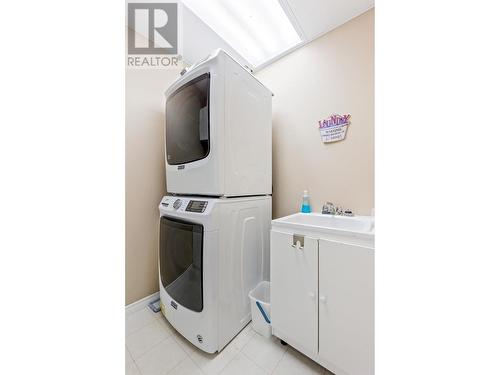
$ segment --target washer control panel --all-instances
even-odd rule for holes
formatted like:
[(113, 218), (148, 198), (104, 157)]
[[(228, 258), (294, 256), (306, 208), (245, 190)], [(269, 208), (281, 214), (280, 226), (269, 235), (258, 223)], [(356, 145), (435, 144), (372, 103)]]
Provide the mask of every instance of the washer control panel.
[(170, 211), (187, 212), (201, 214), (205, 213), (205, 212), (209, 206), (209, 200), (194, 199), (182, 197), (183, 198), (172, 196), (167, 196), (162, 199), (160, 206), (163, 210)]
[(190, 212), (203, 213), (208, 204), (208, 201), (196, 200), (190, 200), (186, 208), (186, 211)]

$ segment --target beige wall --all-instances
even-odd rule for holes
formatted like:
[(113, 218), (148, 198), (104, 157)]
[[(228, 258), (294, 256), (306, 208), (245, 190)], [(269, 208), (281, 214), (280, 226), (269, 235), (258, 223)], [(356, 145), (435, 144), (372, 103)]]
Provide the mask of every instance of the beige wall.
[(158, 291), (158, 271), (157, 264), (159, 205), (161, 198), (166, 193), (165, 180), (164, 151), (164, 98), (163, 94), (170, 84), (179, 74), (179, 70), (143, 69), (126, 69), (126, 234), (126, 305)]
[[(320, 211), (323, 203), (329, 201), (353, 210), (355, 214), (369, 215), (374, 205), (374, 11), (373, 9), (279, 60), (256, 74), (258, 78), (275, 93), (273, 101), (273, 217), (281, 217), (298, 211), (303, 190), (309, 189), (313, 211)], [(329, 144), (322, 144), (317, 128), (318, 120), (328, 117), (332, 113), (351, 113), (352, 119), (345, 140)]]
[[(279, 217), (298, 211), (302, 190), (309, 189), (314, 211), (320, 210), (323, 202), (328, 200), (352, 209), (359, 214), (369, 214), (374, 205), (373, 156), (374, 150), (373, 11), (369, 11), (328, 34), (288, 55), (256, 74), (274, 92), (273, 107), (273, 217)], [(139, 70), (128, 69), (126, 73), (126, 305), (158, 291), (157, 261), (159, 202), (165, 191), (165, 171), (163, 155), (164, 102), (162, 94), (179, 73), (178, 71), (149, 69)], [(316, 122), (334, 112), (352, 114), (352, 123), (344, 141), (325, 145), (321, 143)]]

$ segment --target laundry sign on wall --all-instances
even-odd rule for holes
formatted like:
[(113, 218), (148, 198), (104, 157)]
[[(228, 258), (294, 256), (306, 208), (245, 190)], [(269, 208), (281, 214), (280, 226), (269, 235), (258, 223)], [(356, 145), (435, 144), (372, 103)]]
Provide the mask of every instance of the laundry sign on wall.
[(346, 135), (347, 128), (350, 124), (350, 120), (351, 116), (350, 114), (338, 115), (340, 114), (333, 114), (326, 119), (319, 121), (319, 129), (321, 137), (322, 142), (327, 143), (333, 142), (340, 141), (344, 139)]

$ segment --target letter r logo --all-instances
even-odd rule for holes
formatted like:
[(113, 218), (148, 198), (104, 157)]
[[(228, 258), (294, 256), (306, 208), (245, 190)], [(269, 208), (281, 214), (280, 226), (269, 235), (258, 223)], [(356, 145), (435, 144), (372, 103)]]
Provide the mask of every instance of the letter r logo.
[[(128, 54), (178, 54), (178, 12), (177, 3), (128, 3)], [(147, 38), (147, 41), (141, 43), (134, 38), (137, 32)]]

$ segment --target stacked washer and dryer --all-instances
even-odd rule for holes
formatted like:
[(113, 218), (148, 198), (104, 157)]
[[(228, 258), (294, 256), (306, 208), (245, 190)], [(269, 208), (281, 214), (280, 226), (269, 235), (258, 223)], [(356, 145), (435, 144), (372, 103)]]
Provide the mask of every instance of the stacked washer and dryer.
[(166, 92), (166, 145), (165, 150), (167, 193), (159, 205), (160, 215), (159, 266), (161, 311), (176, 330), (204, 352), (213, 353), (225, 347), (251, 319), (249, 293), (261, 280), (269, 280), (269, 239), (271, 215), (272, 168), (271, 92), (248, 71), (222, 50), (218, 50), (193, 66), (176, 80)]

